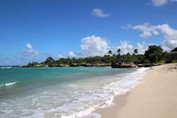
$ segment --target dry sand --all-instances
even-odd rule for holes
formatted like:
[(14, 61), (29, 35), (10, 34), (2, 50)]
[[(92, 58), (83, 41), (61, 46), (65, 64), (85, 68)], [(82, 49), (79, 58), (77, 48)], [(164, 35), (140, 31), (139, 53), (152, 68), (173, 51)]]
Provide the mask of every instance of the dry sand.
[(157, 66), (148, 71), (141, 81), (145, 83), (136, 86), (135, 88), (123, 95), (115, 97), (114, 102), (115, 104), (111, 107), (99, 109), (94, 112), (101, 114), (102, 118), (177, 118), (177, 64), (167, 64), (165, 65)]

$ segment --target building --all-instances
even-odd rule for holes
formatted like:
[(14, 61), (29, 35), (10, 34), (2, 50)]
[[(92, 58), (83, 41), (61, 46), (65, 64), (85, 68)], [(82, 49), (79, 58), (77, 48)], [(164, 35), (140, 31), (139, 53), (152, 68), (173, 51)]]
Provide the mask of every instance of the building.
[(127, 60), (125, 59), (120, 59), (116, 62), (119, 64), (126, 64), (127, 62)]
[(177, 47), (172, 50), (171, 49), (171, 53), (177, 53)]

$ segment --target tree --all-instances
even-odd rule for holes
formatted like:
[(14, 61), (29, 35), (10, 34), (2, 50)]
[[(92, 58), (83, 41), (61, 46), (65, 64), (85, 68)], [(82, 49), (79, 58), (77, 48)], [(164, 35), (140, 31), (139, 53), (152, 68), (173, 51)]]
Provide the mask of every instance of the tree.
[(163, 50), (160, 46), (152, 45), (150, 46), (149, 46), (148, 50), (145, 51), (145, 59), (149, 60), (150, 63), (158, 63), (156, 62), (160, 61), (161, 58), (163, 54)]
[(33, 63), (29, 63), (28, 66), (29, 67), (34, 67), (38, 65), (40, 63), (36, 62), (31, 62)]
[(137, 64), (142, 64), (144, 61), (144, 55), (143, 54), (139, 54), (135, 56), (137, 57), (134, 59), (134, 63)]
[(120, 47), (117, 51), (118, 55), (120, 55), (121, 50)]
[(112, 55), (112, 51), (110, 49), (108, 52), (109, 55)]
[(46, 60), (47, 62), (51, 62), (55, 61), (52, 57), (48, 57)]
[(165, 63), (170, 63), (177, 62), (177, 54), (175, 53), (169, 53), (165, 52), (164, 57)]
[(46, 64), (50, 64), (54, 62), (55, 61), (52, 57), (48, 57), (45, 61), (44, 63)]
[(134, 49), (133, 55), (134, 54), (138, 54), (138, 49)]
[(138, 49), (134, 49), (133, 56), (132, 54), (132, 59), (134, 63), (137, 63), (137, 59), (138, 55), (137, 57), (138, 51)]
[(125, 58), (127, 61), (128, 62), (132, 62), (133, 61), (132, 58), (131, 54), (128, 52), (129, 53), (125, 54)]

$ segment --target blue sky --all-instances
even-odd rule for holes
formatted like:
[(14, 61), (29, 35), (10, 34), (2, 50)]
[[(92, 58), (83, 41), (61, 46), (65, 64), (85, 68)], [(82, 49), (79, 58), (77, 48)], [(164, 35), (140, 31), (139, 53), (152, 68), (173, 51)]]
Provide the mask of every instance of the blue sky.
[(132, 52), (136, 47), (140, 53), (144, 53), (148, 46), (152, 44), (161, 45), (167, 52), (177, 46), (177, 0), (108, 0), (36, 0), (0, 0), (0, 65), (14, 65), (25, 64), (32, 61), (44, 61), (49, 55), (56, 59), (63, 57), (80, 57), (100, 55), (101, 56), (105, 54), (110, 50), (111, 50), (115, 53), (118, 48), (121, 48), (122, 53)]

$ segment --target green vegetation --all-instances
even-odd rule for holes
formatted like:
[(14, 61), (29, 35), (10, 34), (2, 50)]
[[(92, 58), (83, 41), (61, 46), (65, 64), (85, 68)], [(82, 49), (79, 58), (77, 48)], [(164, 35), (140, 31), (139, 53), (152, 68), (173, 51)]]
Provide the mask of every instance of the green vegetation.
[(163, 61), (164, 59), (166, 63), (176, 63), (177, 61), (177, 52), (175, 53), (167, 53), (165, 52), (163, 57)]
[(152, 45), (153, 46), (149, 46), (148, 50), (146, 50), (144, 56), (145, 54), (145, 59), (146, 59), (151, 63), (158, 63), (161, 59), (163, 54), (163, 50), (160, 46)]
[(30, 63), (24, 67), (42, 67), (46, 66), (51, 67), (59, 67), (72, 66), (70, 67), (79, 66), (110, 66), (118, 63), (119, 60), (126, 60), (126, 64), (135, 64), (139, 66), (148, 66), (166, 63), (170, 63), (177, 62), (177, 52), (164, 52), (162, 48), (160, 46), (152, 45), (148, 47), (148, 48), (145, 52), (145, 54), (138, 54), (138, 49), (135, 49), (133, 53), (133, 54), (128, 53), (123, 55), (121, 55), (121, 49), (119, 49), (117, 50), (117, 54), (113, 54), (111, 50), (109, 50), (107, 55), (102, 56), (98, 56), (81, 58), (61, 58), (57, 60), (55, 60), (51, 57), (48, 57), (45, 61), (41, 63), (35, 62)]

